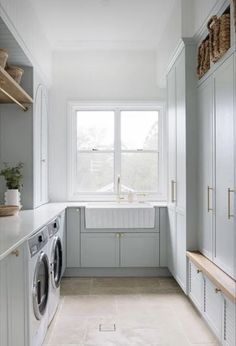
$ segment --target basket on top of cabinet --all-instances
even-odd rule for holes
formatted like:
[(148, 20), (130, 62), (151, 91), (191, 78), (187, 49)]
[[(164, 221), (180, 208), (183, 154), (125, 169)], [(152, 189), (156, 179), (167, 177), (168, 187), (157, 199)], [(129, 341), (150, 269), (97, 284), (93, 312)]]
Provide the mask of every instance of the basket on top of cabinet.
[(208, 30), (209, 34), (201, 43), (198, 48), (198, 58), (197, 75), (200, 80), (209, 69), (210, 69), (211, 63), (216, 63), (229, 49), (231, 44), (231, 40), (230, 35), (231, 37), (230, 22), (230, 14), (229, 10), (225, 10), (227, 11), (219, 17), (215, 15), (211, 17), (207, 25)]

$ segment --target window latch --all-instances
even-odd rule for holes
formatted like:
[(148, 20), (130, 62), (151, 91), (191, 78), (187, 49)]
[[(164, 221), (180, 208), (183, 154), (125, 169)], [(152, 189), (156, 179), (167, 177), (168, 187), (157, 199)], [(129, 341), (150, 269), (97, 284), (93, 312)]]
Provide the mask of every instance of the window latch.
[(96, 148), (92, 148), (92, 151), (98, 151), (98, 149)]

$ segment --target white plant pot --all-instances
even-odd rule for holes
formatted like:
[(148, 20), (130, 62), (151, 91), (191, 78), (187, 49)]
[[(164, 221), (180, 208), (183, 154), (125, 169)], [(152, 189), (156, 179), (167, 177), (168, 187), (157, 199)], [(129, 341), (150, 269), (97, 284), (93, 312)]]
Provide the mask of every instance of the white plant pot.
[(15, 205), (20, 207), (21, 210), (20, 196), (20, 193), (18, 189), (8, 189), (5, 193), (5, 205)]

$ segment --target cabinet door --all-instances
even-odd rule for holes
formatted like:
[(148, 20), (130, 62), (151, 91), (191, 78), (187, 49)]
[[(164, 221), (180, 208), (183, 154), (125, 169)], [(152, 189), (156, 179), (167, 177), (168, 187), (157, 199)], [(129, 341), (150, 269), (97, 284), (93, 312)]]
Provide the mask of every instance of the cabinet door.
[(219, 339), (221, 339), (222, 317), (222, 297), (221, 293), (217, 291), (215, 286), (213, 285), (209, 279), (205, 277), (204, 280), (204, 315), (208, 322), (210, 326)]
[(6, 259), (7, 261), (7, 279), (8, 309), (8, 318), (9, 340), (9, 345), (26, 346), (25, 333), (26, 326), (25, 321), (26, 321), (25, 317), (27, 313), (26, 304), (26, 291), (25, 284), (26, 286), (25, 263), (25, 256), (24, 252), (25, 248), (25, 244), (17, 249), (18, 253), (15, 255), (14, 253), (9, 255)]
[(234, 238), (235, 226), (234, 217), (230, 215), (234, 214), (234, 192), (235, 188), (234, 173), (234, 62), (233, 57), (230, 57), (217, 71), (215, 75), (215, 111), (216, 151), (216, 165), (216, 215), (214, 262), (230, 275), (234, 276)]
[(168, 94), (167, 92), (168, 101), (167, 99), (168, 105), (168, 173), (169, 177), (168, 190), (168, 199), (169, 205), (174, 205), (176, 196), (175, 197), (176, 171), (176, 90), (175, 69), (175, 65), (169, 73), (167, 77), (167, 86)]
[(174, 208), (168, 208), (168, 219), (169, 223), (168, 232), (168, 267), (173, 276), (175, 276), (176, 272), (176, 213)]
[(34, 109), (34, 162), (35, 170), (34, 168), (35, 198), (35, 206), (40, 206), (48, 201), (48, 121), (47, 98), (47, 88), (40, 83), (37, 88), (35, 96)]
[(176, 279), (184, 291), (186, 291), (186, 273), (187, 267), (186, 248), (186, 219), (185, 214), (182, 214), (178, 212), (176, 212)]
[(198, 130), (199, 137), (198, 148), (198, 173), (199, 183), (198, 194), (199, 228), (199, 250), (207, 257), (211, 260), (213, 259), (213, 253), (212, 249), (213, 241), (213, 195), (214, 191), (213, 186), (213, 79), (209, 78), (198, 89)]
[(204, 282), (202, 274), (195, 265), (191, 262), (189, 262), (189, 295), (191, 299), (199, 310), (201, 311), (203, 310), (204, 296)]
[(0, 261), (0, 345), (8, 345), (8, 311), (7, 306), (8, 308), (7, 299), (7, 276), (6, 259), (4, 259)]
[(120, 233), (120, 263), (121, 267), (159, 267), (159, 233)]
[(66, 267), (66, 259), (67, 261), (66, 254), (66, 222), (65, 211), (61, 213), (60, 218), (60, 228), (59, 232), (62, 240), (62, 256), (63, 254), (62, 263), (62, 275), (64, 274)]
[(66, 234), (67, 238), (66, 239), (67, 248), (66, 252), (67, 256), (67, 267), (71, 268), (76, 267), (80, 267), (80, 239), (81, 233), (80, 235), (81, 229), (81, 210), (78, 208), (68, 208), (67, 211), (67, 230)]
[(92, 268), (99, 267), (104, 268), (115, 267), (119, 266), (119, 233), (81, 233), (81, 266), (85, 268), (94, 267)]
[(186, 96), (185, 83), (186, 85), (185, 77), (186, 73), (185, 72), (185, 49), (178, 58), (176, 62), (176, 177), (176, 205), (178, 209), (185, 210), (186, 208), (186, 101), (185, 94)]
[(229, 346), (234, 345), (236, 344), (236, 305), (225, 297), (224, 298), (224, 309), (223, 318), (222, 341), (223, 345)]

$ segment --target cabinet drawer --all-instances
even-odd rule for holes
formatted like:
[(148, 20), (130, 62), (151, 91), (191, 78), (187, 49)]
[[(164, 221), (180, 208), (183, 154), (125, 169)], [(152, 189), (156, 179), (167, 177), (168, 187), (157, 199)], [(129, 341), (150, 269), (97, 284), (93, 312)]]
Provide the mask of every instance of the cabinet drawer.
[(204, 277), (204, 316), (208, 322), (210, 326), (218, 338), (221, 340), (222, 320), (222, 296), (221, 292), (217, 292), (217, 289), (211, 282), (208, 278)]
[(121, 267), (159, 267), (159, 233), (122, 233), (120, 239), (120, 263)]
[(115, 233), (91, 233), (85, 234), (84, 232), (81, 236), (81, 266), (85, 268), (94, 267), (92, 268), (99, 267), (103, 268), (114, 267), (119, 267), (119, 235)]
[(196, 266), (191, 262), (189, 262), (189, 296), (198, 309), (201, 311), (203, 310), (204, 294), (203, 296), (204, 290), (204, 283), (202, 274)]

